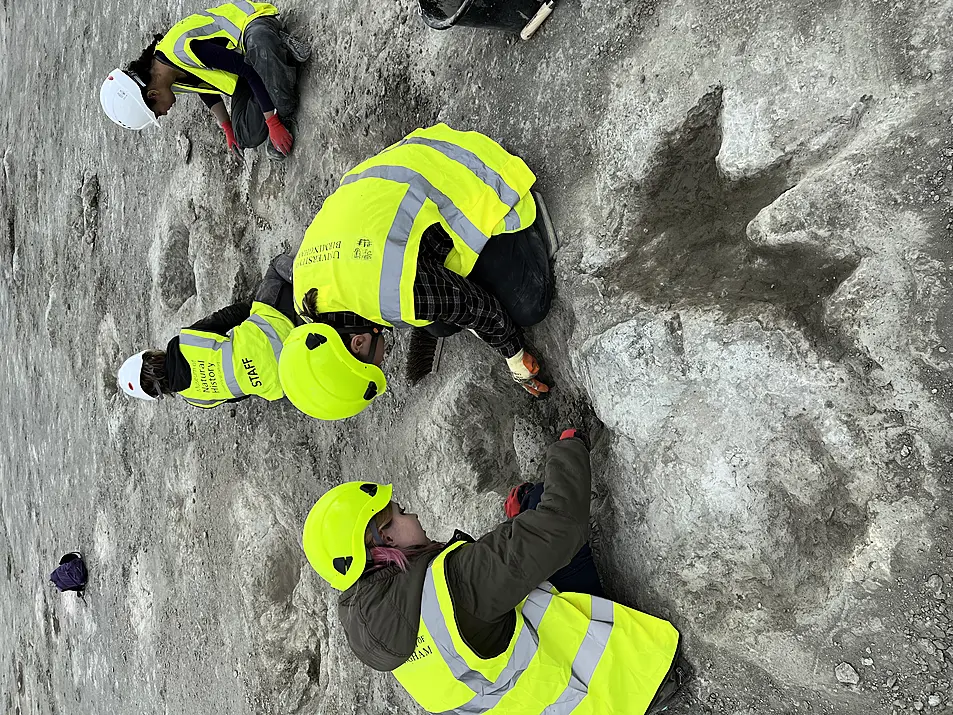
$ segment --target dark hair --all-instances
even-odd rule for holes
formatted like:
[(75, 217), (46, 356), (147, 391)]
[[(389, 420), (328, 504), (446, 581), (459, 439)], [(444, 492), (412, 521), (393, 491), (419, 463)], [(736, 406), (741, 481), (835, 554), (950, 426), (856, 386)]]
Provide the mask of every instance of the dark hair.
[[(363, 320), (347, 327), (340, 327), (331, 323), (326, 316), (322, 315), (318, 308), (318, 288), (311, 288), (305, 293), (298, 311), (300, 316), (311, 323), (324, 323), (335, 329), (347, 345), (350, 336), (359, 333), (373, 333), (382, 327), (371, 321)], [(362, 317), (355, 314), (355, 318)]]
[(162, 350), (148, 350), (143, 355), (143, 361), (140, 373), (140, 384), (145, 392), (153, 397), (159, 397), (159, 392), (169, 394), (173, 393), (170, 388), (166, 371), (166, 353)]
[(139, 58), (129, 63), (126, 69), (127, 72), (135, 73), (145, 85), (141, 89), (142, 94), (145, 99), (149, 101), (146, 97), (146, 87), (150, 84), (152, 77), (152, 64), (158, 42), (163, 38), (163, 34), (155, 34), (151, 44), (143, 50)]
[(318, 288), (310, 288), (305, 294), (302, 300), (300, 308), (300, 315), (312, 322), (321, 322), (319, 319), (319, 312), (317, 307), (318, 299)]

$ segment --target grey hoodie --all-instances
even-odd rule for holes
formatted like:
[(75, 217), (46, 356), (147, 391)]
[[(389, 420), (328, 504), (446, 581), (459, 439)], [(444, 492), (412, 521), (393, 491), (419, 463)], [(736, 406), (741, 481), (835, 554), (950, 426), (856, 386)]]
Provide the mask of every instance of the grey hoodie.
[[(515, 607), (538, 585), (568, 563), (587, 540), (591, 481), (589, 453), (580, 439), (556, 441), (547, 451), (544, 472), (545, 489), (538, 507), (503, 523), (472, 544), (458, 549), (446, 559), (448, 583), (461, 636), (476, 653), (487, 659), (504, 651), (515, 628)], [(378, 671), (391, 671), (402, 665), (414, 651), (420, 619), (421, 598), (427, 567), (440, 551), (439, 547), (410, 558), (407, 573), (392, 566), (364, 576), (339, 598), (338, 613), (352, 650), (362, 662)], [(457, 531), (452, 541), (470, 538)]]

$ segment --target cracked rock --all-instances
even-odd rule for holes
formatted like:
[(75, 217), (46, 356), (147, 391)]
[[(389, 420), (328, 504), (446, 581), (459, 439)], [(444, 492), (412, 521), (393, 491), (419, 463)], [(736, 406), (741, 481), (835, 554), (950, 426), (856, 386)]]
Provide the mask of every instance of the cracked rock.
[(835, 667), (835, 676), (840, 683), (847, 685), (857, 685), (860, 681), (859, 675), (852, 665), (846, 662), (842, 662)]

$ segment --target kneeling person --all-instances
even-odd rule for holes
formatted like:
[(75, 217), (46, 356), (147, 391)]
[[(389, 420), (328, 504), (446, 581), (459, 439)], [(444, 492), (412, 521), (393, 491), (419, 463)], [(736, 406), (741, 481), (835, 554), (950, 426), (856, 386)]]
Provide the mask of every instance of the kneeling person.
[[(297, 109), (297, 66), (310, 57), (310, 48), (284, 30), (276, 7), (268, 3), (237, 0), (189, 16), (174, 25), (165, 36), (159, 35), (125, 70), (117, 69), (110, 73), (101, 88), (100, 101), (107, 116), (120, 126), (135, 130), (158, 124), (157, 117), (166, 115), (175, 103), (177, 94), (198, 93), (223, 130), (228, 150), (240, 155), (244, 148), (256, 147), (268, 140), (267, 152), (270, 159), (283, 160), (292, 150), (293, 138), (287, 125)], [(231, 96), (231, 115), (226, 107), (222, 95)]]
[(293, 320), (284, 312), (265, 302), (267, 293), (277, 296), (285, 292), (290, 299), (290, 288), (274, 290), (272, 284), (281, 280), (276, 277), (269, 281), (274, 272), (274, 265), (258, 290), (255, 301), (239, 303), (222, 309), (184, 329), (169, 342), (165, 350), (146, 350), (129, 357), (119, 370), (118, 381), (123, 391), (132, 397), (149, 401), (159, 399), (166, 394), (177, 394), (196, 407), (209, 408), (255, 395), (271, 401), (284, 397), (278, 374), (278, 361), (285, 340), (294, 328)]
[[(576, 715), (652, 715), (664, 709), (677, 687), (679, 633), (671, 623), (604, 598), (590, 558), (586, 564), (579, 555), (588, 535), (591, 476), (588, 448), (578, 433), (571, 429), (547, 451), (544, 486), (538, 503), (475, 541), (458, 530), (446, 544), (431, 541), (415, 516), (393, 500), (391, 485), (349, 481), (328, 491), (311, 509), (303, 529), (302, 546), (311, 565), (340, 595), (337, 612), (351, 650), (364, 663), (377, 671), (389, 671), (426, 712), (507, 714), (572, 713)], [(586, 567), (593, 574), (582, 579)]]
[[(328, 197), (308, 229), (294, 262), (294, 288), (297, 311), (308, 320), (333, 326), (359, 361), (380, 364), (380, 360), (361, 355), (352, 336), (359, 335), (368, 341), (385, 328), (414, 328), (440, 338), (465, 329), (471, 330), (504, 358), (514, 380), (536, 398), (550, 389), (538, 376), (540, 364), (526, 349), (521, 329), (539, 323), (549, 311), (554, 287), (550, 259), (556, 238), (542, 206), (531, 191), (536, 177), (524, 162), (481, 133), (456, 131), (442, 124), (417, 131), (346, 173), (339, 188)], [(319, 399), (300, 401), (296, 396), (333, 389), (337, 372), (315, 373), (314, 378), (290, 368), (286, 375), (297, 384), (284, 384), (290, 400), (301, 410), (318, 419), (341, 419), (343, 415), (322, 408)], [(284, 359), (309, 360), (304, 352), (320, 346), (313, 340), (287, 352)], [(353, 364), (354, 360), (343, 352), (343, 363)], [(331, 354), (319, 358), (328, 363)]]

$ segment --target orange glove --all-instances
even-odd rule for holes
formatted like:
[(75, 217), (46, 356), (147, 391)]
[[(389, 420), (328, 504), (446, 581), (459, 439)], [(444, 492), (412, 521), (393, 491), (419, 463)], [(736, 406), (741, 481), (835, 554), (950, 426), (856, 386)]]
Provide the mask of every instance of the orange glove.
[(530, 354), (521, 349), (517, 354), (507, 360), (507, 364), (515, 381), (534, 397), (538, 397), (549, 392), (549, 387), (544, 383), (536, 378), (540, 368), (536, 359)]
[(267, 125), (270, 139), (275, 148), (285, 156), (289, 154), (293, 145), (293, 138), (288, 129), (284, 126), (276, 113), (265, 120)]

